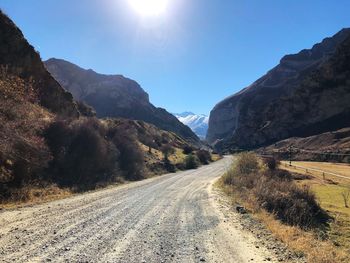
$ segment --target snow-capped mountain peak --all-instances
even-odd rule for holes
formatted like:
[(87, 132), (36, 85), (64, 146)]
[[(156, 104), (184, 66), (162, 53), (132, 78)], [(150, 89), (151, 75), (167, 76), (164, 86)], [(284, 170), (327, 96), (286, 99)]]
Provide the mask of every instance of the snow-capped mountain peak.
[(199, 137), (202, 139), (206, 138), (205, 137), (207, 132), (208, 126), (209, 117), (203, 114), (195, 114), (191, 112), (182, 112), (184, 113), (174, 114), (182, 123), (190, 127), (197, 135)]

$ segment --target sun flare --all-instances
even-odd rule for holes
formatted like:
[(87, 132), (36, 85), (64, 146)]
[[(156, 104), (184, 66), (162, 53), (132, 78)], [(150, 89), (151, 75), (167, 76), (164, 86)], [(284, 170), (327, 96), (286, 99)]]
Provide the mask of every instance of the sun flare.
[(162, 14), (166, 11), (168, 3), (168, 0), (129, 0), (129, 2), (132, 8), (138, 13), (143, 16), (154, 16)]

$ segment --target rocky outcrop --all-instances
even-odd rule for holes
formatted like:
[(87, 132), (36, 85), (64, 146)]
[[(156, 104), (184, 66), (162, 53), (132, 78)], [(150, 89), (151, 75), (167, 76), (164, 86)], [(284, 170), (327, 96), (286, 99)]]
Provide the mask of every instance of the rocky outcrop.
[(243, 148), (247, 149), (270, 144), (280, 140), (294, 136), (304, 137), (345, 127), (350, 125), (350, 29), (344, 29), (331, 38), (327, 38), (309, 50), (304, 50), (294, 55), (289, 55), (282, 58), (280, 64), (250, 86), (217, 104), (210, 114), (209, 127), (207, 138), (209, 142), (214, 143), (220, 149)]
[(52, 112), (66, 116), (78, 116), (78, 110), (71, 94), (63, 89), (59, 84), (47, 71), (41, 60), (39, 55), (31, 45), (27, 41), (18, 27), (0, 10), (0, 67), (3, 76), (12, 75), (31, 82), (38, 96), (40, 104), (48, 109)]
[(176, 119), (177, 118), (162, 108), (157, 108), (150, 103), (148, 94), (143, 90), (137, 82), (119, 75), (110, 75), (100, 74), (90, 69), (86, 70), (75, 65), (67, 61), (52, 58), (45, 62), (46, 67), (61, 85), (73, 94), (74, 98), (79, 101), (83, 101), (94, 108), (98, 117), (119, 117), (137, 120), (141, 120), (155, 125), (164, 130), (174, 132), (193, 144), (198, 144), (200, 139), (186, 126)]

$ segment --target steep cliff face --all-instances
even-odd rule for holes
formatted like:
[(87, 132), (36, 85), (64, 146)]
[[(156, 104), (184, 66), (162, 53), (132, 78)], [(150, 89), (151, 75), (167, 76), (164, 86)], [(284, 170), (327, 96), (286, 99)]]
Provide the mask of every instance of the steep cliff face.
[(99, 74), (90, 69), (88, 70), (83, 69), (67, 61), (56, 59), (50, 59), (44, 63), (47, 68), (59, 83), (65, 88), (71, 92), (76, 100), (85, 102), (95, 108), (98, 117), (119, 117), (137, 120), (141, 120), (155, 125), (164, 130), (174, 132), (189, 141), (195, 144), (199, 143), (198, 137), (186, 126), (176, 119), (177, 118), (162, 108), (157, 108), (150, 103), (148, 94), (143, 90), (137, 82), (119, 75), (109, 75)]
[(71, 94), (65, 91), (53, 77), (48, 73), (43, 64), (38, 53), (34, 49), (27, 41), (18, 27), (0, 10), (0, 65), (2, 76), (10, 75), (18, 77), (26, 81), (30, 81), (38, 96), (39, 103), (54, 113), (60, 114), (66, 116), (78, 116), (78, 111)]
[(243, 148), (252, 148), (273, 143), (280, 140), (294, 136), (308, 136), (344, 127), (350, 126), (350, 76), (349, 72), (350, 62), (349, 57), (350, 29), (344, 29), (331, 38), (327, 38), (309, 50), (304, 50), (295, 55), (289, 55), (282, 58), (280, 64), (250, 86), (217, 104), (211, 113), (207, 138), (211, 143), (216, 143), (218, 148), (222, 149)]

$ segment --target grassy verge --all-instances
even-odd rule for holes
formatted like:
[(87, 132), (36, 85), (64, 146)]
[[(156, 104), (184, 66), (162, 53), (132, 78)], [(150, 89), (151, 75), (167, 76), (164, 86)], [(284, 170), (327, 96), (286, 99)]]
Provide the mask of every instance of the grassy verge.
[[(235, 163), (226, 174), (222, 177), (218, 183), (225, 193), (231, 197), (233, 202), (243, 205), (251, 214), (256, 219), (266, 226), (276, 238), (280, 240), (284, 243), (293, 251), (299, 255), (305, 257), (307, 262), (316, 263), (350, 262), (349, 254), (344, 247), (335, 244), (329, 230), (332, 229), (332, 220), (325, 224), (318, 218), (320, 214), (311, 212), (317, 210), (309, 209), (310, 207), (323, 208), (321, 200), (321, 207), (318, 206), (318, 199), (314, 199), (313, 191), (307, 190), (305, 193), (303, 184), (296, 183), (292, 174), (283, 175), (278, 168), (276, 171), (270, 171), (262, 161), (252, 154), (244, 154), (237, 157)], [(293, 220), (293, 218), (303, 218), (302, 213), (306, 213), (306, 217), (312, 221), (302, 220)], [(285, 178), (276, 178), (277, 174), (282, 174)], [(279, 211), (288, 211), (287, 214)], [(301, 204), (302, 209), (297, 208)], [(288, 220), (290, 216), (292, 220)]]
[(51, 184), (46, 186), (30, 185), (12, 191), (12, 196), (11, 198), (1, 202), (0, 207), (2, 209), (10, 209), (17, 208), (25, 206), (37, 204), (44, 203), (65, 198), (72, 196), (75, 192), (71, 189), (67, 188), (61, 188), (56, 185)]

